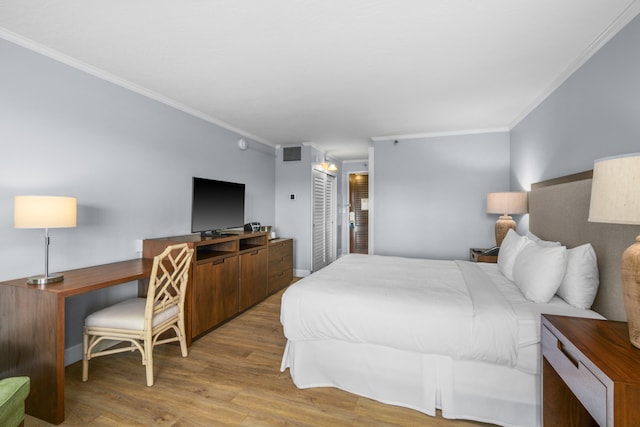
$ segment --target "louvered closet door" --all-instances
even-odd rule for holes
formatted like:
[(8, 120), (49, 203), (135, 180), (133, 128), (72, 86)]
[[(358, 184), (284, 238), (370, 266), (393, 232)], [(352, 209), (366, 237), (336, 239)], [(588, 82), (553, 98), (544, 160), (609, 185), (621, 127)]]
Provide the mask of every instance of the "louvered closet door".
[(335, 177), (315, 170), (313, 172), (313, 261), (312, 270), (316, 271), (327, 265), (335, 260), (336, 248), (336, 229), (335, 225), (336, 209), (335, 205), (336, 195)]

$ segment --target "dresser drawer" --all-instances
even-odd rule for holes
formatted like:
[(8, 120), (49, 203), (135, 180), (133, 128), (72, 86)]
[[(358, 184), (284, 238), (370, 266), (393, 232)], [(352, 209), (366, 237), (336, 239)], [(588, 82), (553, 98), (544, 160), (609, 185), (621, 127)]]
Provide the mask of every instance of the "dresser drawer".
[(290, 284), (291, 284), (293, 278), (292, 269), (288, 269), (286, 270), (270, 274), (268, 283), (269, 287), (269, 294), (279, 290), (284, 288)]
[(287, 269), (291, 269), (292, 267), (293, 259), (291, 255), (287, 256), (280, 257), (275, 259), (270, 257), (269, 266), (269, 274), (282, 272)]
[(551, 365), (560, 377), (580, 401), (584, 407), (600, 426), (607, 426), (607, 388), (583, 363), (584, 356), (569, 342), (565, 342), (564, 337), (557, 338), (544, 324), (542, 330), (542, 353), (544, 357)]
[(292, 240), (284, 240), (277, 243), (271, 243), (269, 247), (269, 256), (270, 260), (276, 260), (283, 257), (288, 256), (293, 257), (293, 249)]

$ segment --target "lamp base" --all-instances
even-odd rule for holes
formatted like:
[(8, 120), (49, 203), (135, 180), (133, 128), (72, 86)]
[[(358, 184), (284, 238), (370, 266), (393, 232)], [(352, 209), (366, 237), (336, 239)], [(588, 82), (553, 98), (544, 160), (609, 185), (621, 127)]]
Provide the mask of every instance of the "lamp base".
[(46, 276), (44, 275), (33, 276), (28, 278), (27, 284), (38, 285), (43, 285), (62, 281), (64, 276), (60, 273), (57, 273)]
[(630, 341), (635, 347), (640, 348), (640, 235), (636, 237), (636, 242), (627, 248), (623, 254), (622, 259), (622, 280), (624, 304), (628, 323)]
[(495, 228), (495, 232), (496, 246), (501, 246), (502, 242), (506, 236), (509, 229), (516, 230), (516, 224), (512, 217), (508, 215), (500, 216), (496, 223)]

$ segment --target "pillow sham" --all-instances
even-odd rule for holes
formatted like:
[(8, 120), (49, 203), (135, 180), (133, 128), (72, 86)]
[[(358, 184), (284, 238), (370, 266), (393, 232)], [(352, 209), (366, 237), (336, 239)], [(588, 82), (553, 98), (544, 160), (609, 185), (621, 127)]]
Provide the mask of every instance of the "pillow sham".
[(514, 278), (513, 276), (514, 264), (517, 257), (521, 250), (530, 242), (525, 236), (521, 236), (511, 229), (510, 229), (505, 237), (499, 250), (497, 263), (499, 271), (512, 282)]
[(599, 273), (596, 254), (591, 244), (586, 244), (567, 250), (567, 265), (565, 275), (556, 294), (572, 306), (583, 309), (590, 309), (596, 296), (599, 285)]
[(514, 263), (514, 282), (528, 300), (539, 303), (546, 303), (555, 295), (565, 275), (567, 260), (567, 251), (565, 246), (558, 246), (544, 247), (537, 244), (529, 244), (521, 250)]
[(527, 231), (526, 236), (528, 239), (532, 241), (541, 246), (546, 247), (561, 246), (561, 242), (543, 240), (533, 233), (529, 231)]

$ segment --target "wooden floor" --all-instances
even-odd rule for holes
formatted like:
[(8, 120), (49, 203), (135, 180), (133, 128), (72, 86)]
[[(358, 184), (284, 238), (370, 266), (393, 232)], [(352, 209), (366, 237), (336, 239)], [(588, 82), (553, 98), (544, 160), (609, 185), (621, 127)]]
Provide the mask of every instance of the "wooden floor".
[[(463, 421), (452, 421), (425, 415), (417, 411), (383, 404), (332, 388), (298, 389), (293, 385), (288, 371), (279, 371), (285, 341), (279, 319), (281, 292), (236, 318), (193, 343), (187, 358), (182, 359), (178, 347), (170, 345), (156, 347), (154, 354), (155, 382), (154, 387), (146, 387), (144, 370), (138, 352), (101, 357), (90, 362), (89, 382), (81, 383), (81, 362), (66, 367), (66, 419), (62, 426), (331, 426), (478, 426), (483, 424)], [(27, 415), (25, 426), (48, 426), (49, 424)]]

